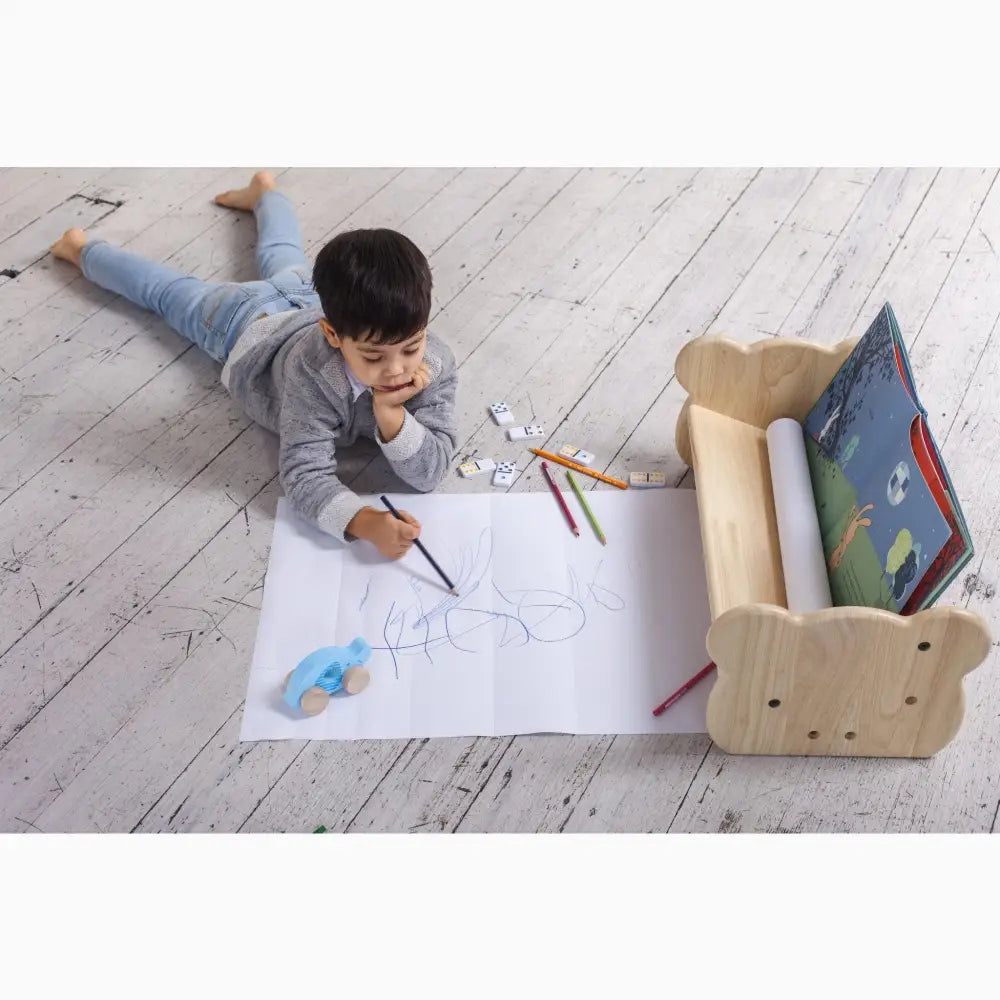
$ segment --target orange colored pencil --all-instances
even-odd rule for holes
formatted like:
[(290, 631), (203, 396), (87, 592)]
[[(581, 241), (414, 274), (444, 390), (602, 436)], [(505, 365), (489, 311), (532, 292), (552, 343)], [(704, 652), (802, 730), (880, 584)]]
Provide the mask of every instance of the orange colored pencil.
[(539, 457), (558, 463), (573, 470), (622, 489), (628, 489), (628, 484), (622, 481), (595, 471), (587, 467), (568, 460), (562, 457), (539, 449), (532, 448), (528, 449)]

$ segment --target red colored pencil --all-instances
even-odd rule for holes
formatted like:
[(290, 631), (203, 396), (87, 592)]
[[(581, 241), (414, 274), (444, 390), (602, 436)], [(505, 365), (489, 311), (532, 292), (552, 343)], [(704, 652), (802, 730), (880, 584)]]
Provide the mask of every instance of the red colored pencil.
[(565, 516), (574, 535), (579, 538), (580, 532), (566, 503), (558, 486), (552, 477), (548, 469), (548, 463), (542, 460), (541, 465), (542, 472), (553, 492)]
[(716, 665), (712, 661), (687, 682), (653, 710), (653, 716), (659, 716), (671, 706), (712, 671)]

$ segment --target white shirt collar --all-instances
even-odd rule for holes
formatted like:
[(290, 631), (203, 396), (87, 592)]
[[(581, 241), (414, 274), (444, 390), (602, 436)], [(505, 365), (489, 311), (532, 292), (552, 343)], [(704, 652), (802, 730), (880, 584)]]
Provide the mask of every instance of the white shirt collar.
[(350, 384), (353, 390), (353, 397), (355, 401), (368, 390), (368, 386), (359, 381), (348, 364), (345, 359), (344, 364), (345, 371)]

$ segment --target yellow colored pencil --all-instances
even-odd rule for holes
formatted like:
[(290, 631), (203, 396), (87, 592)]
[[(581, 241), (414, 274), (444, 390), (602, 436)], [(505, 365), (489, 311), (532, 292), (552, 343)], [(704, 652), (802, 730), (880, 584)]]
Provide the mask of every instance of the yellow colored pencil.
[(573, 490), (580, 502), (596, 534), (602, 545), (607, 545), (607, 540), (598, 522), (585, 497), (571, 471), (567, 470), (567, 477)]
[(555, 462), (573, 470), (622, 489), (628, 489), (628, 483), (603, 474), (557, 455), (539, 449), (531, 448), (530, 451), (540, 457)]

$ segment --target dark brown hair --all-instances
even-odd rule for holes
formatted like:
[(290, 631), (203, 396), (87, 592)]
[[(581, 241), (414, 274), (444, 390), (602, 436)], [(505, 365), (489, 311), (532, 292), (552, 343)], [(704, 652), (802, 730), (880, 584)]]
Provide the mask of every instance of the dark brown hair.
[(366, 229), (341, 233), (328, 242), (317, 255), (313, 271), (313, 282), (327, 319), (339, 336), (381, 344), (401, 343), (426, 327), (430, 315), (432, 280), (428, 260), (410, 239), (390, 229)]

